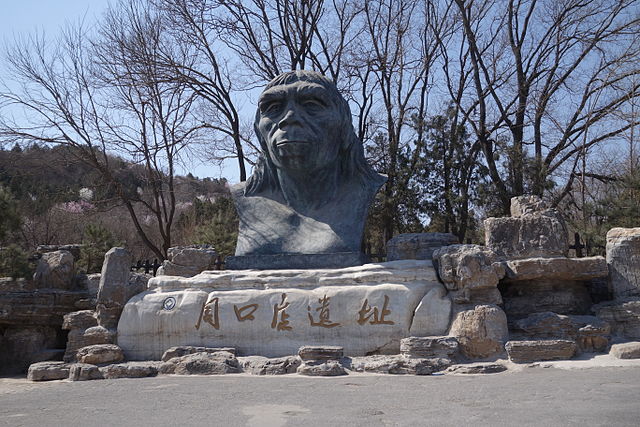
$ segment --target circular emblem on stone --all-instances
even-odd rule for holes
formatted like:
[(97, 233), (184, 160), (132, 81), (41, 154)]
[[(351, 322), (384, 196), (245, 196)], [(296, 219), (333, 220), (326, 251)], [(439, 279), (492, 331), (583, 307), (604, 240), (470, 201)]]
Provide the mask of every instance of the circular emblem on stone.
[(173, 297), (167, 297), (163, 302), (163, 309), (168, 310), (168, 311), (173, 309), (176, 305), (176, 299)]

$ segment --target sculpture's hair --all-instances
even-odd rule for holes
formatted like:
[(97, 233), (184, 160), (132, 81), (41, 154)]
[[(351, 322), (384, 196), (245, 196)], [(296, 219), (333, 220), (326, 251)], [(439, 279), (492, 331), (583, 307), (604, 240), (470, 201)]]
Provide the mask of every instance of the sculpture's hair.
[[(319, 84), (325, 88), (330, 99), (338, 109), (340, 117), (339, 127), (340, 131), (340, 147), (338, 157), (340, 179), (345, 181), (355, 179), (360, 181), (363, 186), (373, 186), (377, 189), (386, 179), (382, 176), (375, 172), (365, 159), (363, 145), (356, 135), (352, 125), (352, 118), (348, 103), (342, 96), (333, 82), (321, 74), (313, 71), (297, 70), (281, 74), (268, 83), (264, 90), (277, 86), (289, 84), (299, 81), (305, 81)], [(260, 132), (258, 126), (260, 119), (260, 109), (258, 108), (255, 115), (254, 128), (261, 147), (261, 154), (254, 168), (253, 174), (248, 179), (244, 194), (248, 196), (265, 191), (275, 191), (280, 190), (280, 185), (276, 175), (276, 168), (271, 158), (265, 141)]]

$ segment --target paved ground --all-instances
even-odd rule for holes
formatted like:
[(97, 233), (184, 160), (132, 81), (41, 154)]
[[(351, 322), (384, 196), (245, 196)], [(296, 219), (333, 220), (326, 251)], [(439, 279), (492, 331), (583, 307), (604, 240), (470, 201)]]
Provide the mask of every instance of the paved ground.
[(336, 378), (309, 378), (297, 376), (259, 377), (241, 374), (215, 377), (193, 376), (165, 376), (156, 378), (107, 380), (80, 382), (57, 381), (44, 383), (31, 383), (21, 378), (0, 378), (0, 426), (117, 426), (121, 425), (148, 426), (202, 425), (213, 426), (357, 426), (478, 425), (611, 426), (640, 426), (640, 366), (586, 367), (574, 363), (571, 370), (539, 366), (487, 375), (450, 375), (423, 377), (357, 374)]

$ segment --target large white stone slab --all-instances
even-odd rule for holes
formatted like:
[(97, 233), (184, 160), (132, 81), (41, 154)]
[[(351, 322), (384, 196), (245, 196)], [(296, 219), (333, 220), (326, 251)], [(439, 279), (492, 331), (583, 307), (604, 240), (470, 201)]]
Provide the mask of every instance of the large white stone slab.
[(430, 261), (409, 260), (340, 269), (205, 272), (192, 278), (156, 277), (149, 282), (150, 290), (134, 297), (126, 305), (118, 326), (118, 343), (130, 360), (158, 359), (167, 348), (180, 345), (190, 345), (214, 347), (235, 347), (242, 356), (255, 354), (272, 357), (294, 354), (301, 345), (341, 345), (347, 355), (363, 355), (373, 352), (398, 352), (400, 339), (409, 336), (416, 310), (420, 304), (418, 327), (412, 330), (425, 336), (437, 334), (448, 325), (450, 306), (443, 287), (438, 281)]

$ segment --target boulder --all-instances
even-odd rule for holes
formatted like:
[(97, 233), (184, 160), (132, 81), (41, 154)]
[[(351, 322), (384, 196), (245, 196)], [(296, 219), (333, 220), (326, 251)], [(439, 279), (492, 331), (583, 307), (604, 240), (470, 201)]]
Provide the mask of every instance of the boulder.
[(496, 262), (495, 253), (479, 245), (462, 245), (458, 244), (440, 248), (433, 253), (433, 257), (440, 278), (448, 290), (453, 302), (459, 304), (499, 304), (503, 302), (497, 287), (498, 283), (505, 273), (503, 264)]
[(459, 350), (459, 345), (456, 337), (446, 336), (434, 336), (432, 337), (410, 337), (402, 339), (400, 343), (400, 350), (401, 354), (409, 357), (424, 358), (455, 358)]
[(526, 335), (533, 338), (574, 338), (577, 334), (577, 329), (574, 323), (570, 317), (565, 315), (561, 315), (551, 312), (541, 312), (532, 314), (525, 318), (515, 322), (516, 328), (521, 331)]
[(640, 359), (640, 342), (628, 342), (624, 343), (615, 344), (611, 346), (610, 354), (619, 359)]
[(98, 321), (99, 325), (109, 329), (116, 329), (120, 315), (125, 304), (134, 295), (142, 291), (142, 289), (129, 289), (129, 282), (130, 270), (132, 262), (132, 256), (126, 249), (117, 247), (111, 249), (105, 254), (105, 258), (102, 269), (96, 307)]
[(114, 344), (97, 344), (80, 348), (75, 355), (77, 359), (80, 363), (95, 364), (117, 363), (125, 359), (121, 348)]
[(515, 260), (510, 260), (505, 262), (506, 279), (512, 282), (526, 280), (556, 280), (583, 281), (606, 277), (608, 274), (607, 264), (605, 258), (600, 256), (595, 257), (575, 258), (557, 257), (559, 258), (531, 258)]
[(100, 372), (105, 379), (132, 378), (155, 377), (158, 373), (158, 368), (161, 362), (149, 361), (145, 361), (143, 362), (132, 362), (113, 364), (105, 366), (99, 368)]
[(296, 372), (301, 375), (308, 376), (336, 376), (347, 375), (347, 373), (342, 365), (338, 361), (332, 360), (326, 360), (328, 361), (316, 362), (304, 362), (298, 367)]
[(472, 309), (460, 311), (455, 317), (450, 328), (449, 335), (453, 336), (458, 340), (461, 351), (469, 359), (484, 358), (497, 355), (503, 352), (504, 344), (508, 338), (508, 333), (507, 318), (504, 312), (498, 306), (484, 305), (480, 305)]
[(222, 351), (213, 353), (196, 353), (177, 358), (172, 359), (168, 362), (175, 364), (174, 374), (183, 375), (216, 375), (232, 373), (240, 373), (241, 369), (238, 360), (232, 353)]
[(544, 257), (566, 257), (569, 249), (566, 226), (560, 215), (554, 209), (546, 209), (546, 204), (535, 196), (523, 196), (516, 198), (512, 198), (512, 217), (500, 218), (488, 218), (484, 221), (485, 235), (485, 244), (490, 249), (501, 259), (514, 259)]
[(482, 363), (480, 364), (468, 364), (451, 366), (447, 370), (448, 373), (463, 374), (489, 374), (502, 372), (508, 369), (506, 366), (500, 363)]
[(163, 262), (162, 266), (158, 270), (157, 275), (192, 277), (205, 270), (211, 270), (215, 268), (215, 261), (218, 254), (213, 247), (206, 245), (193, 245), (189, 246), (171, 247), (168, 251), (168, 259)]
[(58, 361), (46, 361), (35, 363), (30, 365), (27, 374), (27, 379), (31, 381), (43, 381), (67, 379), (69, 377), (70, 365), (66, 363)]
[(373, 356), (357, 357), (351, 358), (349, 367), (352, 371), (402, 375), (402, 374), (419, 375), (429, 375), (446, 369), (452, 362), (446, 358), (420, 358), (406, 357), (402, 355), (382, 356), (384, 355), (375, 355)]
[(576, 354), (577, 348), (575, 341), (556, 339), (554, 340), (533, 340), (511, 341), (506, 343), (505, 348), (510, 360), (516, 363), (526, 363), (540, 361), (571, 359)]
[(236, 355), (236, 351), (235, 348), (223, 347), (225, 348), (198, 347), (199, 346), (176, 346), (168, 349), (162, 354), (161, 360), (165, 362), (171, 359), (175, 358), (179, 358), (190, 354), (201, 353), (208, 353), (227, 352)]
[(244, 372), (256, 375), (280, 375), (296, 373), (297, 369), (301, 363), (301, 359), (295, 356), (291, 356), (276, 358), (268, 358), (260, 356), (250, 356), (248, 357), (239, 358), (239, 360)]
[(102, 374), (99, 369), (98, 366), (90, 364), (82, 363), (75, 363), (70, 366), (69, 376), (69, 380), (74, 381), (82, 381), (99, 379), (103, 379)]
[(444, 287), (439, 287), (430, 290), (420, 302), (415, 310), (409, 331), (409, 334), (413, 336), (432, 336), (445, 334), (447, 332), (450, 322), (452, 307), (452, 302)]
[(606, 240), (606, 260), (609, 268), (610, 278), (610, 285), (614, 298), (622, 298), (634, 296), (640, 296), (640, 228), (613, 228), (607, 233)]
[(578, 316), (572, 315), (570, 317), (574, 325), (577, 329), (576, 338), (579, 352), (605, 352), (609, 346), (611, 335), (611, 328), (608, 322), (602, 320), (594, 316)]
[(611, 334), (630, 339), (640, 339), (640, 297), (620, 298), (615, 301), (606, 302), (595, 305), (593, 309), (597, 317), (605, 321), (611, 325)]
[(343, 347), (335, 346), (302, 346), (298, 352), (298, 356), (304, 361), (315, 361), (338, 360), (342, 358), (344, 354)]
[(434, 251), (442, 247), (459, 243), (457, 237), (450, 233), (408, 233), (398, 235), (389, 240), (386, 245), (387, 261), (401, 260), (406, 259), (415, 259), (430, 260)]
[(78, 349), (92, 345), (107, 344), (115, 344), (115, 335), (114, 331), (109, 330), (101, 326), (94, 326), (86, 329), (72, 329), (69, 333), (64, 359), (65, 362), (72, 362), (76, 361), (76, 353)]
[(84, 280), (84, 284), (92, 299), (96, 299), (99, 291), (100, 282), (101, 278), (101, 273), (93, 273), (85, 276)]
[(33, 278), (33, 280), (37, 288), (53, 288), (57, 289), (70, 290), (74, 287), (75, 267), (73, 255), (68, 251), (62, 250), (44, 253), (38, 262)]
[(63, 316), (63, 320), (62, 329), (68, 330), (79, 329), (85, 329), (96, 326), (98, 326), (95, 311), (91, 310), (82, 310), (69, 313)]

